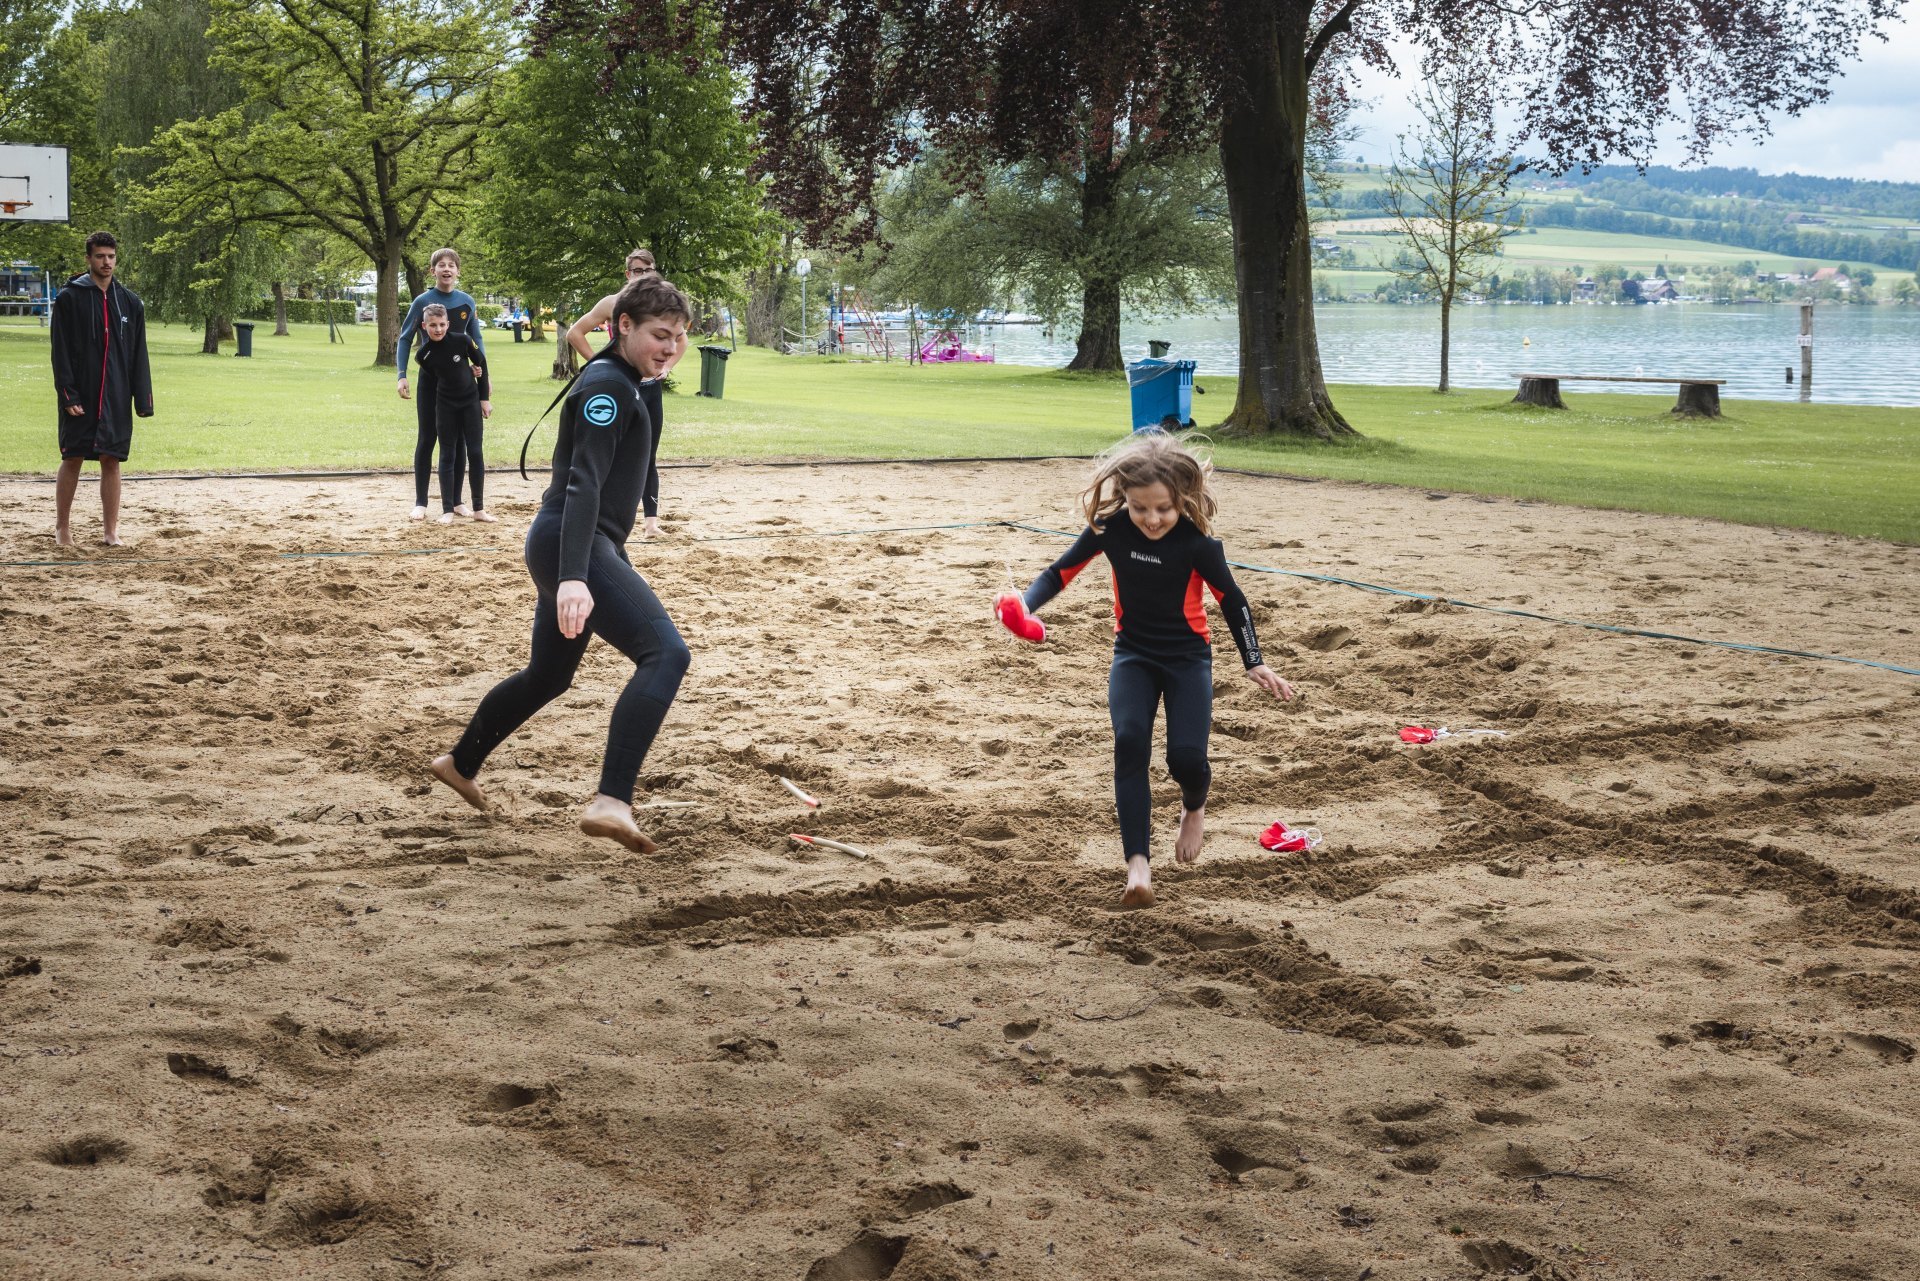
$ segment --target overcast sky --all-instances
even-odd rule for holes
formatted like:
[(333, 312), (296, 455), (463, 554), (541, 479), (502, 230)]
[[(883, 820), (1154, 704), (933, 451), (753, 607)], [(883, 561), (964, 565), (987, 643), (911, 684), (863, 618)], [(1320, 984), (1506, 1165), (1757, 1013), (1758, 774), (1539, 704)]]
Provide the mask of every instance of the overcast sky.
[[(1867, 41), (1862, 57), (1833, 88), (1831, 99), (1796, 118), (1778, 117), (1772, 123), (1771, 136), (1757, 140), (1735, 139), (1720, 144), (1707, 163), (1754, 168), (1764, 173), (1798, 172), (1802, 174), (1920, 182), (1920, 16), (1910, 4), (1886, 43)], [(1393, 77), (1368, 72), (1360, 92), (1369, 102), (1355, 117), (1363, 132), (1349, 153), (1375, 163), (1386, 159), (1395, 135), (1408, 129), (1414, 120), (1404, 86)], [(1682, 146), (1669, 146), (1652, 158), (1653, 163), (1680, 165), (1685, 159)], [(1411, 72), (1417, 64), (1415, 58), (1402, 57), (1402, 68)]]

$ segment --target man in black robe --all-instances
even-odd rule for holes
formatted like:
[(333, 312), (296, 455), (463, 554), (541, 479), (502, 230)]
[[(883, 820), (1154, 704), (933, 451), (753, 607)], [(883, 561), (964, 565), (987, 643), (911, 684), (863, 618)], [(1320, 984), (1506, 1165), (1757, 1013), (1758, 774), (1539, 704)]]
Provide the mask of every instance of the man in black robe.
[(59, 445), (62, 458), (56, 488), (56, 541), (62, 545), (72, 545), (69, 517), (84, 461), (100, 462), (104, 544), (119, 546), (120, 465), (130, 454), (133, 416), (151, 417), (154, 406), (141, 299), (114, 279), (118, 243), (109, 232), (95, 232), (86, 240), (88, 271), (68, 281), (51, 306), (52, 363), (59, 402)]

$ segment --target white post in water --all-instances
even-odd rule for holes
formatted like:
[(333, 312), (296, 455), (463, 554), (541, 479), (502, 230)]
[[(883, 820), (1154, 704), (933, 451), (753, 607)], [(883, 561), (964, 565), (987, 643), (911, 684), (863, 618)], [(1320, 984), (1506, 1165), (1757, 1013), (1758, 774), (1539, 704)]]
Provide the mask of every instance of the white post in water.
[(1813, 341), (1812, 336), (1814, 303), (1804, 301), (1800, 306), (1800, 319), (1799, 342), (1801, 360), (1799, 401), (1810, 402), (1813, 361)]
[(811, 269), (810, 259), (802, 257), (795, 265), (795, 272), (800, 277), (802, 288), (800, 335), (803, 351), (808, 340), (807, 278)]

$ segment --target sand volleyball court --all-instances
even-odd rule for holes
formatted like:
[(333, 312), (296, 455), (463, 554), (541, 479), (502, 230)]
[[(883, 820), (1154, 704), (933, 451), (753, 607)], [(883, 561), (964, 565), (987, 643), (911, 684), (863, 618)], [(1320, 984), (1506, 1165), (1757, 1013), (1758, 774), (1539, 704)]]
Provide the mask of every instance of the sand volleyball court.
[[(1112, 616), (1103, 573), (1089, 573), (1048, 610), (1050, 644), (1021, 649), (988, 621), (993, 592), (1044, 567), (1064, 541), (995, 521), (1069, 529), (1082, 463), (673, 468), (666, 473), (667, 538), (632, 550), (694, 649), (694, 665), (641, 782), (641, 823), (663, 846), (645, 859), (575, 833), (625, 663), (597, 645), (572, 691), (497, 753), (484, 778), (503, 815), (474, 815), (425, 776), (485, 690), (524, 659), (531, 593), (517, 550), (539, 487), (491, 477), (497, 527), (407, 525), (407, 479), (131, 481), (121, 549), (55, 553), (50, 484), (0, 484), (0, 1271), (32, 1278), (929, 1278), (1816, 1279), (1920, 1276), (1919, 676), (1576, 629), (1286, 577), (1242, 572), (1272, 663), (1305, 697), (1283, 708), (1247, 683), (1218, 629), (1210, 844), (1192, 871), (1158, 859), (1159, 908), (1121, 915), (1104, 698)], [(1820, 535), (1377, 488), (1226, 476), (1219, 525), (1233, 558), (1570, 618), (1920, 666), (1920, 550)], [(1326, 834), (1310, 854), (1269, 855), (1254, 836), (1276, 818)], [(1412, 748), (1395, 731), (1408, 723), (1506, 731)], [(1156, 765), (1157, 830), (1169, 851), (1177, 797)], [(849, 842), (872, 858), (796, 846), (790, 832)], [(76, 502), (80, 538), (99, 531), (91, 487)], [(812, 813), (777, 782), (784, 775), (823, 801)]]

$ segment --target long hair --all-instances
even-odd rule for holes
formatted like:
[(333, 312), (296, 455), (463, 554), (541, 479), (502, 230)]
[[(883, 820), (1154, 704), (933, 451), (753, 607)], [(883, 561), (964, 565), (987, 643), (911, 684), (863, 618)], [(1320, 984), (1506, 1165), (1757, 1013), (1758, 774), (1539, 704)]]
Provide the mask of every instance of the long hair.
[(1194, 451), (1191, 442), (1199, 438), (1192, 435), (1173, 435), (1157, 430), (1141, 431), (1104, 452), (1097, 461), (1093, 476), (1081, 499), (1087, 523), (1098, 531), (1125, 505), (1125, 491), (1163, 483), (1182, 514), (1204, 535), (1211, 536), (1211, 520), (1217, 505), (1207, 485), (1212, 471), (1210, 460)]

